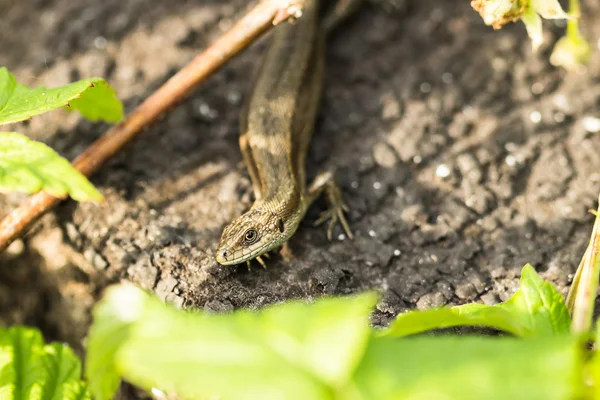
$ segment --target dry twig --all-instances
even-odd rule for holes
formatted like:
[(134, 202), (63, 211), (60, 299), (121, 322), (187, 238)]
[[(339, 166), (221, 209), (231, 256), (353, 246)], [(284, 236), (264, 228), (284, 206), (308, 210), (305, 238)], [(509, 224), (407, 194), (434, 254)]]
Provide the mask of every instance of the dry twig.
[[(111, 129), (102, 137), (89, 146), (84, 152), (73, 161), (74, 167), (87, 176), (93, 174), (109, 159), (119, 152), (122, 148), (184, 99), (196, 88), (228, 61), (247, 47), (272, 26), (285, 21), (291, 17), (299, 15), (304, 0), (263, 0), (250, 11), (231, 29), (214, 42), (210, 47), (197, 56), (127, 116), (125, 120)], [(0, 222), (0, 251), (4, 250), (14, 240), (23, 234), (26, 229), (47, 211), (64, 199), (52, 196), (44, 192), (40, 192), (29, 198)]]

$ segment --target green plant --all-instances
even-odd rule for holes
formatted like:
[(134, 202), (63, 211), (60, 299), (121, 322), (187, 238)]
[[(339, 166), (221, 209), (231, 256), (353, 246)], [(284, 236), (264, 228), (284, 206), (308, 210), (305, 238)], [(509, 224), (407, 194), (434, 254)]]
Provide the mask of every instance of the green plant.
[(529, 264), (522, 269), (520, 288), (510, 299), (503, 303), (491, 306), (480, 304), (468, 304), (460, 306), (409, 312), (398, 316), (394, 322), (381, 334), (385, 336), (398, 337), (419, 333), (433, 329), (460, 326), (480, 326), (493, 328), (510, 333), (518, 337), (532, 337), (569, 334), (570, 320), (568, 312), (561, 295), (551, 283), (543, 281)]
[[(32, 193), (44, 190), (53, 195), (61, 197), (67, 194), (77, 200), (101, 200), (102, 196), (86, 178), (67, 161), (43, 143), (33, 141), (21, 134), (13, 132), (0, 132), (0, 191), (18, 191)], [(106, 82), (99, 78), (86, 79), (61, 87), (51, 89), (43, 87), (32, 89), (18, 83), (12, 74), (4, 67), (0, 69), (0, 125), (22, 121), (36, 115), (59, 108), (79, 111), (83, 116), (93, 121), (101, 119), (110, 122), (116, 122), (123, 118), (122, 105)]]
[[(511, 397), (533, 399), (573, 399), (589, 390), (584, 383), (583, 372), (586, 362), (584, 337), (569, 334), (569, 317), (561, 296), (551, 284), (542, 280), (529, 265), (523, 269), (520, 290), (508, 301), (496, 306), (474, 305), (402, 313), (388, 329), (378, 331), (368, 327), (367, 317), (376, 300), (373, 294), (319, 300), (312, 304), (296, 302), (269, 307), (259, 312), (241, 311), (226, 315), (210, 315), (196, 311), (177, 311), (131, 285), (122, 285), (111, 288), (95, 310), (90, 334), (86, 375), (96, 399), (109, 399), (116, 390), (120, 376), (145, 389), (157, 388), (178, 394), (184, 398), (267, 399), (506, 399)], [(450, 326), (487, 326), (511, 333), (518, 337), (501, 337), (413, 336), (418, 333)]]
[(0, 328), (0, 398), (6, 399), (82, 400), (91, 398), (86, 385), (81, 379), (81, 363), (69, 347), (58, 343), (50, 344), (44, 344), (40, 333), (34, 329), (19, 327), (13, 327), (9, 329)]
[(472, 0), (471, 4), (474, 9), (479, 12), (485, 23), (499, 29), (506, 23), (521, 20), (525, 25), (535, 51), (543, 44), (542, 19), (567, 19), (567, 34), (557, 42), (551, 56), (550, 61), (553, 65), (562, 67), (569, 70), (577, 69), (587, 61), (591, 53), (590, 46), (580, 33), (578, 23), (580, 12), (579, 0), (569, 0), (570, 9), (568, 15), (562, 8), (557, 0)]

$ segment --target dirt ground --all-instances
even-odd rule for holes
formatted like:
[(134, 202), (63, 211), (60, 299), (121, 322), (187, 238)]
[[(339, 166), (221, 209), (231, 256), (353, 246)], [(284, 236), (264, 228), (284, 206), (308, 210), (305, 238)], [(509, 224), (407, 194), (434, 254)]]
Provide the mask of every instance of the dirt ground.
[[(586, 72), (569, 74), (548, 64), (549, 52), (562, 31), (560, 23), (546, 22), (545, 46), (535, 55), (521, 23), (496, 32), (485, 26), (466, 0), (380, 0), (337, 31), (329, 42), (326, 85), (308, 164), (311, 177), (323, 169), (335, 169), (351, 211), (348, 218), (356, 236), (353, 242), (340, 236), (328, 243), (324, 227), (312, 227), (325, 202), (316, 204), (290, 242), (294, 261), (271, 258), (267, 269), (219, 266), (213, 255), (224, 225), (240, 214), (248, 204), (249, 181), (237, 143), (240, 105), (249, 88), (250, 72), (263, 54), (264, 40), (234, 60), (92, 178), (107, 198), (103, 205), (66, 202), (45, 218), (23, 241), (16, 242), (0, 260), (0, 324), (27, 324), (40, 327), (48, 339), (67, 341), (81, 353), (91, 307), (108, 284), (122, 280), (135, 282), (178, 306), (222, 312), (244, 307), (253, 309), (289, 299), (377, 290), (382, 296), (373, 316), (373, 324), (383, 325), (405, 309), (473, 302), (496, 303), (507, 299), (516, 290), (521, 267), (529, 262), (565, 294), (587, 242), (594, 218), (587, 210), (595, 207), (600, 185), (600, 138), (589, 118), (600, 117), (600, 57), (595, 43), (600, 36), (600, 2), (584, 0), (583, 29), (596, 50)], [(226, 29), (249, 8), (246, 1), (122, 0), (0, 0), (2, 26), (0, 59), (24, 84), (57, 86), (82, 77), (100, 76), (109, 80), (130, 110)], [(15, 129), (47, 143), (71, 159), (108, 128), (59, 111), (35, 118)], [(25, 197), (15, 194), (3, 197), (1, 209), (4, 215)]]

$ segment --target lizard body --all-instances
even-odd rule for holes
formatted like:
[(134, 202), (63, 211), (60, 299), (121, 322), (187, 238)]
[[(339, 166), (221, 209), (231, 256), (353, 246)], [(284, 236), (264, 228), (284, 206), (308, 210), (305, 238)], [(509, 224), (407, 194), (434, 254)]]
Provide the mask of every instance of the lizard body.
[(331, 173), (327, 172), (318, 175), (310, 186), (306, 185), (305, 162), (312, 134), (321, 92), (324, 70), (325, 29), (319, 14), (319, 0), (306, 0), (300, 18), (294, 23), (282, 24), (274, 29), (272, 40), (254, 82), (253, 88), (242, 113), (240, 124), (240, 146), (253, 186), (255, 201), (251, 208), (225, 228), (216, 253), (217, 262), (224, 265), (238, 264), (256, 258), (264, 265), (260, 256), (284, 244), (295, 232), (310, 205), (323, 191), (326, 195), (331, 208), (322, 214), (317, 223), (330, 219), (328, 235), (331, 239), (333, 225), (340, 220), (348, 236), (352, 237), (343, 213), (346, 208)]

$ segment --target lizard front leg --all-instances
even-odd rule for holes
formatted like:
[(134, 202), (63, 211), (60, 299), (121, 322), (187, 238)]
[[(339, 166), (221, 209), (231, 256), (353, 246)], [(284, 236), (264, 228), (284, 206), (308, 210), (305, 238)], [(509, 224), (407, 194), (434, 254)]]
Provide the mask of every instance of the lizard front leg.
[(309, 187), (306, 196), (305, 208), (307, 209), (310, 205), (320, 194), (324, 192), (327, 201), (329, 205), (329, 209), (321, 214), (315, 225), (320, 225), (329, 219), (329, 224), (327, 232), (328, 240), (332, 239), (334, 226), (339, 221), (347, 235), (351, 240), (353, 236), (346, 219), (344, 213), (349, 211), (348, 206), (344, 203), (341, 191), (335, 181), (332, 173), (327, 171), (322, 173), (317, 176)]
[(262, 187), (259, 174), (258, 172), (258, 168), (256, 164), (250, 147), (248, 141), (247, 133), (243, 133), (245, 134), (240, 135), (239, 141), (240, 147), (244, 162), (248, 170), (250, 177), (255, 197), (255, 200), (260, 200), (262, 197)]

